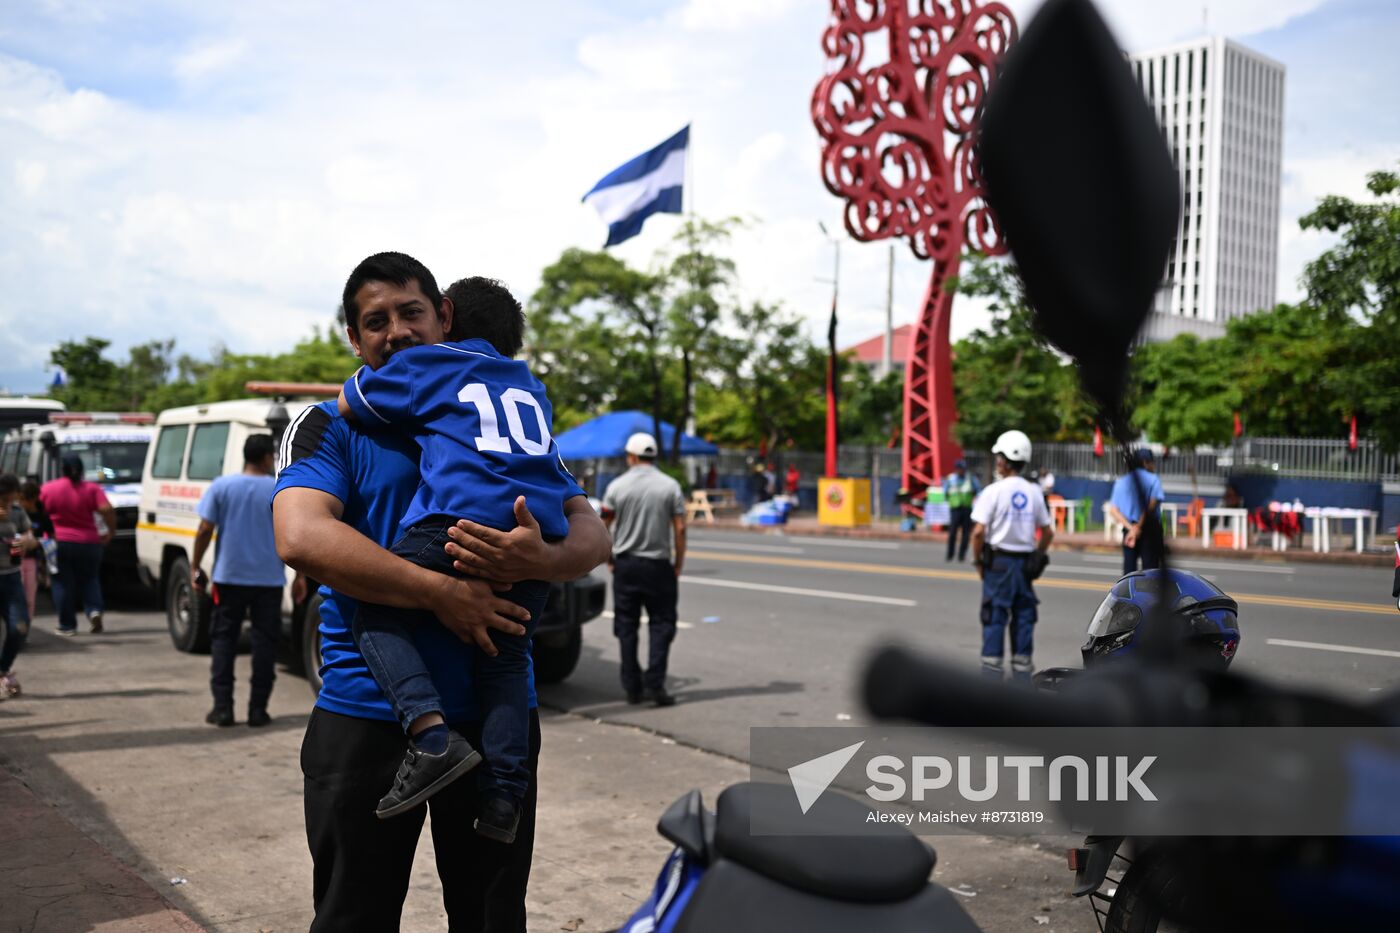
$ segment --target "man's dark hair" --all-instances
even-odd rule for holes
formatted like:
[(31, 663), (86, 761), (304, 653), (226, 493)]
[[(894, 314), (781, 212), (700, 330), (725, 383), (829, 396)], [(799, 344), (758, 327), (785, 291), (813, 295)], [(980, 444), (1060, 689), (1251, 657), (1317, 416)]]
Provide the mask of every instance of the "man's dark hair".
[(40, 490), (40, 484), (36, 481), (32, 479), (26, 479), (21, 483), (20, 490), (20, 495), (24, 498), (38, 501)]
[(275, 447), (272, 437), (267, 434), (253, 434), (246, 439), (243, 449), (244, 464), (255, 464), (260, 463), (267, 457), (274, 453)]
[(521, 304), (500, 281), (479, 276), (458, 280), (448, 287), (446, 294), (454, 306), (454, 322), (446, 339), (453, 341), (472, 339), (483, 339), (489, 342), (504, 356), (514, 358), (522, 349), (525, 320)]
[(1007, 468), (1011, 471), (1018, 474), (1022, 473), (1027, 465), (1026, 462), (1008, 459), (1004, 455), (1000, 455), (1005, 463)]
[(0, 496), (7, 496), (13, 494), (18, 493), (20, 489), (20, 483), (19, 479), (15, 474), (9, 473), (0, 474)]
[(432, 306), (432, 310), (436, 312), (441, 303), (441, 293), (433, 275), (421, 262), (405, 254), (397, 252), (382, 252), (368, 257), (356, 266), (347, 280), (342, 297), (342, 307), (347, 325), (357, 331), (360, 311), (356, 300), (359, 290), (368, 282), (383, 282), (405, 287), (415, 281)]

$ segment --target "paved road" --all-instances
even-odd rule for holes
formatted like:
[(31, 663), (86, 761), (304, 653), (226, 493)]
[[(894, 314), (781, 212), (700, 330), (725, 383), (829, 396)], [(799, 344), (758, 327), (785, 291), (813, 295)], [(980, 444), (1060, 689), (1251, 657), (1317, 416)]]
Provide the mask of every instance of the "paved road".
[[(696, 746), (747, 761), (750, 725), (833, 725), (864, 720), (856, 694), (862, 660), (875, 645), (894, 639), (974, 667), (981, 644), (977, 616), (979, 585), (971, 566), (945, 563), (941, 544), (695, 531), (681, 585), (682, 629), (673, 649), (671, 671), (681, 704), (669, 710), (637, 710), (620, 703), (616, 645), (606, 618), (587, 625), (582, 662), (569, 681), (541, 693), (546, 703), (614, 721), (648, 725)], [(1360, 698), (1400, 685), (1400, 619), (1389, 595), (1391, 573), (1384, 568), (1187, 558), (1179, 564), (1207, 576), (1240, 601), (1243, 642), (1236, 663), (1241, 670), (1283, 683), (1315, 686)], [(1120, 560), (1115, 554), (1058, 552), (1038, 588), (1042, 602), (1035, 657), (1038, 666), (1078, 666), (1086, 623), (1119, 573)]]
[[(631, 708), (620, 701), (615, 641), (606, 618), (588, 625), (580, 669), (564, 684), (541, 688), (544, 705), (580, 715), (547, 714), (540, 844), (532, 887), (532, 929), (553, 930), (584, 917), (583, 930), (615, 926), (652, 882), (667, 848), (651, 827), (664, 804), (692, 785), (713, 792), (745, 775), (751, 725), (834, 725), (864, 721), (854, 695), (862, 657), (880, 640), (897, 638), (975, 667), (977, 584), (969, 568), (944, 564), (938, 545), (695, 532), (682, 590), (681, 615), (686, 624), (673, 651), (674, 688), (683, 701), (671, 709)], [(23, 662), (27, 695), (0, 705), (0, 763), (211, 929), (237, 931), (305, 929), (310, 868), (301, 827), (296, 751), (310, 698), (302, 683), (283, 677), (274, 696), (272, 730), (214, 730), (200, 722), (207, 705), (207, 659), (171, 651), (161, 618), (150, 612), (112, 613), (110, 636), (58, 639), (41, 628)], [(1195, 560), (1188, 562), (1242, 600), (1245, 640), (1238, 664), (1261, 675), (1362, 696), (1396, 684), (1400, 655), (1386, 569)], [(1048, 916), (1053, 930), (1093, 930), (1086, 906), (1067, 898), (1061, 839), (1017, 843), (976, 837), (938, 837), (939, 880), (960, 891), (984, 929), (1037, 928), (1032, 916)], [(1059, 554), (1041, 586), (1043, 605), (1037, 663), (1076, 664), (1084, 626), (1117, 572), (1113, 555)], [(407, 907), (405, 929), (441, 929), (441, 913), (426, 838)], [(1325, 651), (1298, 644), (1345, 646), (1349, 652)]]
[[(303, 681), (282, 674), (272, 697), (272, 727), (216, 729), (201, 721), (208, 705), (208, 657), (176, 653), (156, 612), (109, 612), (107, 634), (66, 639), (52, 635), (53, 616), (43, 616), (19, 665), (26, 688), (21, 697), (0, 703), (0, 766), (209, 930), (221, 933), (286, 933), (307, 928), (311, 917), (309, 860), (303, 829), (298, 750), (313, 697)], [(695, 787), (712, 803), (721, 789), (749, 777), (747, 764), (656, 734), (671, 711), (630, 709), (643, 729), (543, 709), (539, 828), (529, 898), (531, 931), (615, 929), (652, 888), (670, 847), (654, 830), (665, 805)], [(1092, 933), (1088, 908), (1067, 896), (1062, 844), (998, 843), (979, 836), (940, 839), (936, 879), (955, 891), (985, 930), (1033, 927), (1035, 915), (1053, 919), (1036, 930)], [(130, 905), (93, 914), (91, 903), (110, 905), (121, 891), (84, 889), (90, 873), (57, 869), (67, 854), (10, 836), (0, 848), (0, 932), (71, 933), (96, 929), (127, 933), (151, 929)], [(404, 931), (443, 930), (441, 891), (433, 870), (431, 838), (424, 832), (404, 913)], [(246, 696), (248, 658), (238, 659), (238, 697)]]

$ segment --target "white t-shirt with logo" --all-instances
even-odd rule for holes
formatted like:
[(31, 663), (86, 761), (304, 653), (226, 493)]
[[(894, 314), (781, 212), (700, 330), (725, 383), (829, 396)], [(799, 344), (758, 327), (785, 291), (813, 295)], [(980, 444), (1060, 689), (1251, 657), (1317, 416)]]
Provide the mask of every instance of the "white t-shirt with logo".
[(1028, 553), (1036, 549), (1036, 530), (1052, 523), (1042, 490), (1038, 486), (1019, 476), (1011, 476), (991, 484), (979, 494), (973, 505), (972, 521), (986, 526), (988, 545), (1004, 551)]

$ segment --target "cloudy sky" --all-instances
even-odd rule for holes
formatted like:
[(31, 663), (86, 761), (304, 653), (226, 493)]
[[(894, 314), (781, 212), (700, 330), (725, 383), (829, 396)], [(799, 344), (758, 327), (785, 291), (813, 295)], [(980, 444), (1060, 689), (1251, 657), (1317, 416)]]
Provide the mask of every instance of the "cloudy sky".
[[(119, 350), (153, 338), (176, 337), (179, 350), (204, 357), (219, 342), (238, 352), (274, 352), (331, 320), (344, 277), (361, 257), (386, 248), (412, 252), (446, 281), (467, 274), (496, 275), (524, 297), (562, 248), (601, 245), (605, 228), (579, 198), (606, 172), (691, 122), (695, 206), (706, 216), (741, 214), (756, 221), (733, 245), (748, 295), (785, 302), (824, 330), (832, 249), (816, 225), (839, 226), (840, 204), (821, 187), (808, 101), (825, 64), (818, 45), (829, 5), (821, 0), (546, 0), (524, 5), (450, 2), (201, 3), (154, 0), (7, 0), (0, 22), (0, 390), (41, 391), (50, 348), (60, 340), (101, 335)], [(1102, 5), (1123, 46), (1134, 51), (1212, 32), (1231, 36), (1287, 65), (1280, 298), (1296, 297), (1299, 270), (1324, 242), (1296, 231), (1296, 219), (1324, 192), (1360, 194), (1365, 172), (1399, 160), (1400, 7), (1388, 0), (1220, 0), (1202, 5), (1113, 0)], [(851, 244), (842, 250), (842, 343), (876, 335), (883, 326), (887, 246)], [(913, 316), (929, 271), (903, 248), (897, 261), (896, 321)], [(675, 231), (675, 218), (661, 217), (618, 252), (644, 265)], [(955, 314), (955, 335), (978, 325), (982, 312), (966, 306)], [(1010, 3), (1024, 24), (1039, 2)]]

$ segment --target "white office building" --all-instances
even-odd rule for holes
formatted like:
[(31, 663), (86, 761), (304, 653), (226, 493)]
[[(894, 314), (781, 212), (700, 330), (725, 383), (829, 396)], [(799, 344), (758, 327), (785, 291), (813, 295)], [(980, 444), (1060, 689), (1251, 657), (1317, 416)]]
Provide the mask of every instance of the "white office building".
[(1221, 335), (1226, 321), (1274, 306), (1277, 286), (1284, 86), (1285, 66), (1227, 39), (1215, 36), (1130, 56), (1132, 69), (1157, 117), (1179, 173), (1183, 197), (1182, 216), (1158, 298), (1140, 337), (1160, 341), (1187, 331), (1205, 337)]

